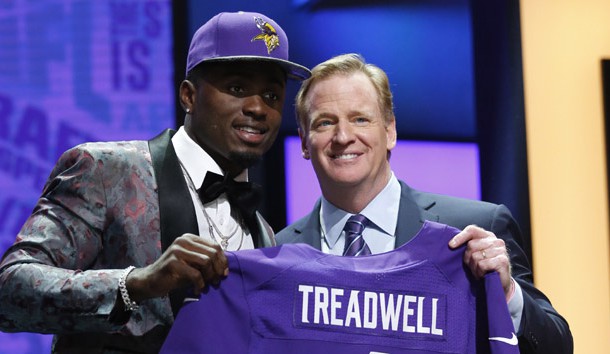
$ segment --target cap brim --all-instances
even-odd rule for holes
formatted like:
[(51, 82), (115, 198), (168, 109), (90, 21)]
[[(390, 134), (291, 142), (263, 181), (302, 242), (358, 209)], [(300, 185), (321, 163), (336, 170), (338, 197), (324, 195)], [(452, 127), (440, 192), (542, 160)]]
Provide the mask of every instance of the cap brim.
[(236, 61), (264, 61), (276, 63), (282, 67), (287, 74), (288, 78), (298, 81), (302, 81), (308, 79), (311, 75), (311, 71), (305, 67), (301, 65), (285, 60), (271, 57), (251, 56), (226, 56), (224, 57), (208, 58), (195, 65), (196, 66), (202, 63), (209, 62)]

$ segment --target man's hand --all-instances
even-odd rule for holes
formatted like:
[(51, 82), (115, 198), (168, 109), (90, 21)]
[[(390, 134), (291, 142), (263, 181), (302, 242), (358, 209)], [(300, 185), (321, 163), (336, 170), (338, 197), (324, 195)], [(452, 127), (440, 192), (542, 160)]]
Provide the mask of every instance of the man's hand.
[(464, 263), (469, 267), (471, 271), (477, 278), (482, 278), (487, 272), (496, 271), (499, 273), (504, 292), (507, 300), (512, 296), (514, 284), (511, 275), (511, 270), (510, 261), (504, 240), (497, 238), (494, 233), (485, 230), (474, 225), (469, 225), (449, 242), (450, 248), (458, 248), (466, 243), (466, 249), (464, 255)]
[(208, 241), (195, 234), (185, 234), (175, 239), (159, 259), (149, 266), (134, 269), (128, 276), (126, 280), (126, 286), (132, 300), (138, 302), (145, 299), (164, 296), (175, 289), (191, 285), (193, 289), (194, 295), (199, 295), (202, 289), (208, 284), (217, 285), (223, 277), (228, 276), (228, 264), (226, 256), (219, 245)]

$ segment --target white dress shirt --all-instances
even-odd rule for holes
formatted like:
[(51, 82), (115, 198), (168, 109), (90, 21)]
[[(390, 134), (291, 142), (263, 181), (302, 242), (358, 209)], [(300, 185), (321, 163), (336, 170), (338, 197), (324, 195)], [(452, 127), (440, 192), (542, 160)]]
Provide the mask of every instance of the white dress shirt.
[[(254, 245), (251, 235), (245, 226), (240, 223), (241, 219), (237, 210), (232, 209), (227, 197), (224, 193), (214, 200), (203, 205), (197, 193), (208, 171), (224, 176), (224, 172), (208, 153), (190, 138), (182, 126), (172, 138), (172, 143), (183, 170), (184, 176), (190, 192), (196, 215), (200, 236), (220, 244), (221, 240), (219, 233), (225, 236), (234, 235), (228, 239), (228, 250), (253, 249)], [(246, 169), (234, 179), (241, 182), (247, 181), (248, 177)], [(207, 221), (206, 212), (212, 222)]]
[[(389, 182), (384, 188), (360, 213), (368, 218), (370, 222), (363, 232), (363, 237), (368, 246), (372, 254), (382, 253), (395, 249), (395, 232), (397, 224), (398, 214), (398, 208), (400, 201), (401, 187), (396, 177), (392, 174)], [(352, 214), (336, 207), (323, 197), (322, 198), (320, 213), (322, 241), (322, 251), (329, 254), (342, 255), (344, 248), (345, 240), (343, 228), (348, 219)]]

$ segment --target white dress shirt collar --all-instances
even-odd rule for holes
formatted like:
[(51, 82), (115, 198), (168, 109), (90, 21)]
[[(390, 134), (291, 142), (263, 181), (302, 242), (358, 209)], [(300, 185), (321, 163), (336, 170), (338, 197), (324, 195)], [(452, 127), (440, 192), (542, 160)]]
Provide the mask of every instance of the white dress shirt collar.
[[(177, 156), (193, 182), (196, 188), (200, 187), (208, 171), (224, 176), (224, 172), (208, 153), (204, 150), (194, 141), (190, 138), (183, 127), (180, 127), (176, 133), (172, 138), (172, 142)], [(244, 169), (239, 175), (235, 177), (235, 181), (247, 181), (248, 177), (247, 169)]]
[[(393, 237), (396, 229), (398, 213), (400, 202), (401, 188), (399, 183), (393, 172), (387, 184), (384, 188), (360, 213), (365, 216), (372, 222), (371, 227), (373, 227), (383, 234)], [(347, 220), (352, 214), (338, 208), (323, 197), (322, 196), (320, 214), (323, 242), (325, 238), (328, 247), (332, 249), (340, 237), (344, 226)]]

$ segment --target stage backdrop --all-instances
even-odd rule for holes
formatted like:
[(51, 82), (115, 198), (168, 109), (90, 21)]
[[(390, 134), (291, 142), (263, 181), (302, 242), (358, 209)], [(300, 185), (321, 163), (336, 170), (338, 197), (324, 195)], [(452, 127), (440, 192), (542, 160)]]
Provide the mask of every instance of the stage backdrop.
[[(114, 0), (102, 1), (76, 0), (9, 0), (0, 2), (0, 252), (4, 252), (12, 243), (21, 226), (31, 211), (56, 160), (64, 150), (84, 141), (149, 139), (166, 127), (174, 127), (174, 100), (172, 48), (171, 4), (169, 0), (127, 1)], [(45, 353), (50, 351), (50, 336), (26, 334), (6, 334), (0, 332), (0, 354), (29, 353)]]

